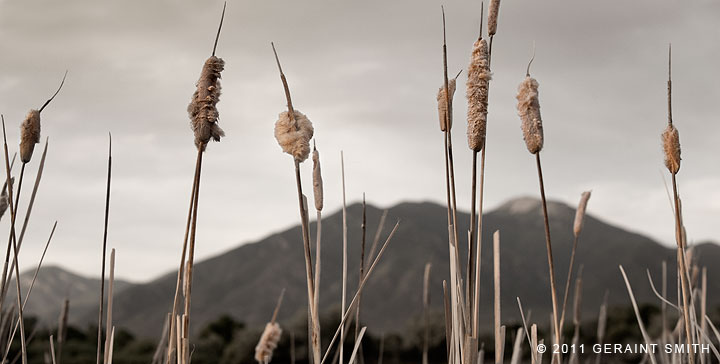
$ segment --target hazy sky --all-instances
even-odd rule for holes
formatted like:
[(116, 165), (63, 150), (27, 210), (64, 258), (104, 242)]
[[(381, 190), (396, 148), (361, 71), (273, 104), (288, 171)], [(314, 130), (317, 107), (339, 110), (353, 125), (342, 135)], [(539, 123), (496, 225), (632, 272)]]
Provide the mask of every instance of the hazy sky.
[[(46, 169), (21, 260), (26, 269), (35, 264), (55, 218), (60, 222), (47, 260), (86, 274), (98, 274), (104, 203), (107, 133), (113, 133), (114, 163), (109, 245), (118, 249), (117, 276), (142, 281), (177, 267), (196, 154), (185, 110), (204, 60), (209, 56), (223, 2), (219, 1), (162, 1), (0, 0), (0, 111), (5, 115), (12, 149), (16, 149), (19, 124), (29, 109), (39, 107), (57, 86), (66, 68), (70, 71), (64, 90), (43, 113), (42, 134), (51, 138)], [(282, 153), (273, 136), (273, 123), (286, 104), (269, 43), (275, 41), (291, 87), (294, 105), (312, 119), (323, 161), (328, 213), (340, 207), (340, 149), (345, 153), (348, 200), (357, 201), (365, 191), (369, 202), (385, 207), (404, 200), (444, 202), (442, 138), (438, 125), (435, 96), (442, 79), (440, 2), (431, 1), (229, 1), (218, 53), (227, 62), (219, 111), (228, 138), (209, 147), (205, 158), (200, 206), (197, 256), (202, 259), (299, 222), (291, 157)], [(546, 145), (542, 153), (548, 196), (575, 205), (582, 190), (594, 190), (588, 211), (609, 222), (647, 234), (666, 244), (673, 244), (672, 215), (661, 175), (665, 176), (659, 138), (666, 121), (667, 44), (673, 42), (674, 118), (681, 135), (683, 163), (679, 176), (689, 237), (695, 242), (720, 236), (720, 168), (717, 145), (720, 133), (716, 104), (720, 101), (720, 1), (635, 1), (505, 0), (501, 6), (498, 32), (494, 44), (487, 150), (486, 206), (492, 209), (513, 196), (538, 194), (534, 161), (522, 142), (514, 96), (535, 42), (537, 55), (531, 72), (539, 81)], [(449, 73), (466, 68), (480, 18), (480, 1), (446, 1)], [(471, 155), (466, 145), (464, 87), (456, 93), (454, 134), (459, 203), (468, 210)], [(31, 182), (37, 168), (39, 152), (27, 171)], [(308, 162), (302, 171), (309, 178)]]

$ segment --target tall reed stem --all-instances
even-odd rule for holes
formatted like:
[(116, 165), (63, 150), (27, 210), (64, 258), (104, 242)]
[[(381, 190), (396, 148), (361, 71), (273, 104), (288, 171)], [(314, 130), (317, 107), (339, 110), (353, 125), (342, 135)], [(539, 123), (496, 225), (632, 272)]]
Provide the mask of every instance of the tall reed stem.
[[(344, 158), (342, 150), (341, 153), (341, 163), (342, 185), (343, 202), (342, 213), (343, 244), (342, 276), (341, 316), (345, 313), (346, 301), (347, 277), (347, 246), (348, 238), (346, 201), (346, 197), (344, 163)], [(339, 363), (343, 364), (344, 360), (344, 355), (345, 327), (343, 322), (341, 322), (341, 333), (339, 345)], [(360, 299), (360, 295), (358, 295), (358, 303)]]
[[(195, 202), (195, 195), (197, 187), (197, 183), (199, 174), (200, 154), (196, 162), (191, 192), (190, 204), (188, 210), (180, 263), (176, 282), (176, 286), (171, 315), (169, 320), (168, 341), (167, 357), (166, 364), (170, 364), (175, 343), (174, 337), (179, 333), (179, 329), (176, 325), (176, 316), (180, 300), (181, 284), (185, 270), (185, 263), (187, 252), (187, 245), (189, 238), (190, 228), (192, 221), (193, 209)], [(176, 352), (180, 348), (176, 348)]]
[[(13, 197), (12, 183), (8, 183), (8, 202), (11, 215), (11, 223), (9, 244), (11, 244), (14, 250), (15, 260), (14, 268), (16, 277), (19, 277), (17, 244), (15, 234), (16, 209), (17, 201), (13, 204), (12, 195)], [(27, 364), (27, 352), (24, 325), (24, 319), (22, 305), (22, 298), (19, 278), (16, 279), (17, 297), (18, 317), (19, 317), (21, 337), (21, 356), (23, 364)], [(7, 144), (7, 140), (4, 120), (3, 116), (2, 119), (4, 145), (6, 176), (7, 180), (11, 182), (11, 177)], [(20, 192), (20, 181), (17, 195), (19, 198)]]
[(108, 164), (106, 186), (104, 219), (102, 249), (101, 281), (100, 286), (99, 312), (98, 317), (97, 351), (97, 356), (96, 363), (99, 364), (101, 362), (102, 352), (102, 335), (103, 319), (104, 297), (105, 274), (107, 241), (108, 232), (109, 210), (111, 182), (112, 160), (112, 139), (109, 133)]
[[(672, 173), (672, 182), (675, 210), (676, 240), (677, 238), (677, 253), (678, 267), (680, 271), (680, 278), (682, 290), (682, 308), (686, 337), (686, 343), (689, 345), (693, 344), (691, 332), (692, 328), (690, 314), (690, 307), (688, 303), (689, 292), (688, 271), (686, 263), (684, 239), (682, 237), (682, 225), (680, 205), (680, 200), (677, 187), (676, 177), (676, 173)], [(689, 363), (694, 364), (695, 360), (693, 350), (689, 350)]]
[[(195, 244), (196, 240), (197, 217), (199, 201), (201, 174), (203, 154), (204, 148), (198, 148), (197, 167), (197, 172), (195, 184), (195, 192), (191, 226), (189, 240), (186, 278), (185, 287), (186, 287), (184, 308), (183, 336), (183, 345), (189, 343), (190, 330), (189, 325), (190, 315), (191, 297), (194, 261)], [(183, 347), (183, 357), (184, 364), (189, 363), (189, 351), (187, 347)]]
[(569, 265), (567, 277), (565, 287), (562, 305), (560, 321), (559, 326), (561, 330), (564, 328), (564, 324), (568, 298), (569, 296), (569, 292), (573, 270), (576, 252), (578, 241), (578, 236), (574, 236)]
[[(302, 183), (300, 171), (300, 161), (296, 159), (294, 160), (297, 194), (301, 220), (305, 259), (308, 301), (308, 308), (312, 324), (311, 337), (312, 352), (316, 354), (320, 352), (320, 340), (318, 331), (319, 323), (319, 318), (314, 306), (315, 286), (314, 284), (312, 258), (310, 248), (309, 227), (307, 211), (304, 201), (304, 196), (302, 190)], [(275, 48), (273, 43), (271, 43), (286, 98), (288, 111), (288, 116), (295, 124), (295, 113), (287, 80), (282, 68)], [(313, 358), (314, 364), (319, 364), (320, 359), (315, 354)]]
[[(552, 250), (550, 229), (545, 192), (540, 156), (540, 151), (535, 154), (542, 203), (544, 222), (546, 246), (548, 261), (552, 301), (554, 333), (555, 337), (555, 343), (560, 344), (560, 329), (559, 331), (557, 292), (555, 281), (555, 273)], [(553, 355), (553, 362), (560, 363), (560, 357), (558, 353), (557, 355)]]

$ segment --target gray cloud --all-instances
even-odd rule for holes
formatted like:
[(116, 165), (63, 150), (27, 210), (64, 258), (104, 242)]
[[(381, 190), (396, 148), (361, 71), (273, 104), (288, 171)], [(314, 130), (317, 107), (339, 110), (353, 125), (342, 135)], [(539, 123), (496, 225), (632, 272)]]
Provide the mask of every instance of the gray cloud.
[[(113, 132), (114, 160), (110, 245), (118, 248), (118, 275), (140, 281), (174, 268), (179, 255), (195, 154), (185, 109), (204, 59), (209, 55), (222, 1), (32, 1), (4, 0), (0, 2), (0, 110), (7, 118), (10, 141), (18, 140), (18, 125), (29, 108), (39, 106), (54, 90), (65, 69), (71, 70), (65, 89), (43, 114), (43, 136), (50, 136), (50, 153), (23, 260), (30, 267), (55, 219), (61, 223), (48, 260), (91, 275), (99, 269), (107, 132)], [(442, 143), (434, 101), (442, 70), (439, 3), (408, 1), (337, 3), (328, 2), (230, 1), (218, 53), (227, 63), (219, 109), (228, 138), (209, 147), (203, 174), (198, 257), (207, 257), (297, 222), (291, 157), (282, 154), (272, 135), (273, 122), (286, 105), (269, 44), (275, 40), (297, 107), (313, 120), (324, 166), (328, 210), (341, 206), (339, 152), (345, 150), (348, 199), (357, 200), (365, 191), (370, 202), (385, 206), (404, 200), (444, 200)], [(488, 148), (486, 199), (489, 209), (516, 195), (537, 195), (534, 162), (523, 146), (513, 98), (535, 41), (537, 56), (531, 73), (539, 80), (547, 143), (543, 155), (549, 196), (574, 204), (583, 189), (595, 191), (588, 211), (610, 222), (646, 233), (670, 245), (673, 240), (671, 213), (661, 178), (662, 159), (658, 137), (665, 123), (666, 44), (673, 42), (674, 110), (683, 145), (684, 162), (680, 176), (689, 236), (695, 240), (716, 238), (720, 232), (714, 223), (720, 215), (719, 173), (715, 159), (718, 133), (715, 104), (720, 97), (720, 73), (717, 69), (720, 3), (708, 0), (689, 3), (650, 0), (587, 2), (554, 0), (503, 2), (494, 46)], [(470, 48), (478, 32), (479, 2), (450, 1), (446, 3), (450, 72), (467, 67)], [(454, 138), (458, 176), (458, 199), (464, 208), (469, 198), (470, 153), (465, 146), (463, 92), (457, 92)], [(29, 167), (33, 177), (37, 161)]]

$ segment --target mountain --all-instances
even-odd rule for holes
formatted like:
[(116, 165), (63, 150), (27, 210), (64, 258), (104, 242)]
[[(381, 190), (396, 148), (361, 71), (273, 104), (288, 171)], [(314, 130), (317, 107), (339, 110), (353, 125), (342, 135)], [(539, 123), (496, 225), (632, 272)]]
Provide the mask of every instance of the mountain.
[[(56, 325), (64, 299), (68, 298), (70, 302), (70, 316), (86, 315), (89, 310), (93, 310), (97, 316), (100, 282), (100, 278), (90, 278), (76, 274), (56, 266), (47, 266), (41, 268), (24, 311), (37, 317), (47, 324)], [(24, 299), (30, 287), (35, 273), (35, 269), (23, 272), (20, 276), (21, 290)], [(123, 280), (114, 279), (114, 293), (120, 294), (133, 284)], [(6, 304), (16, 302), (16, 284), (14, 278), (10, 284)]]
[[(251, 325), (259, 325), (269, 320), (276, 300), (282, 288), (287, 288), (279, 320), (296, 319), (306, 313), (306, 291), (304, 257), (300, 226), (296, 226), (195, 264), (192, 303), (192, 326), (195, 330), (222, 314), (229, 314)], [(442, 310), (442, 281), (449, 278), (447, 212), (445, 206), (423, 202), (419, 203), (402, 203), (388, 209), (387, 222), (381, 233), (382, 243), (397, 220), (399, 227), (365, 289), (362, 302), (363, 319), (372, 330), (400, 331), (421, 312), (423, 271), (426, 262), (431, 262), (431, 305), (436, 310)], [(515, 297), (520, 297), (525, 309), (533, 309), (533, 317), (547, 317), (551, 305), (542, 213), (539, 200), (532, 198), (517, 198), (484, 215), (483, 228), (481, 309), (485, 327), (492, 327), (492, 232), (500, 230), (503, 321), (515, 321), (519, 316)], [(661, 245), (649, 238), (611, 225), (587, 215), (577, 254), (577, 265), (583, 265), (583, 311), (587, 319), (595, 318), (606, 289), (612, 304), (628, 305), (629, 299), (618, 266), (623, 265), (630, 279), (636, 299), (641, 302), (658, 302), (648, 283), (646, 269), (653, 275), (656, 285), (660, 285), (662, 261), (667, 261), (670, 278), (675, 271), (676, 251)], [(159, 333), (172, 301), (177, 274), (172, 272), (148, 283), (125, 287), (116, 294), (114, 304), (114, 322), (142, 336), (154, 337)], [(325, 313), (340, 306), (342, 270), (342, 213), (336, 212), (323, 218), (322, 249), (321, 310)], [(556, 269), (556, 280), (562, 297), (572, 242), (572, 227), (575, 211), (564, 203), (549, 202), (549, 211)], [(361, 235), (361, 204), (348, 206), (349, 300), (357, 285)], [(708, 267), (708, 290), (713, 293), (720, 289), (720, 274), (712, 264), (720, 259), (720, 246), (706, 242), (695, 247), (700, 264)], [(369, 250), (383, 211), (367, 205), (367, 246)], [(88, 312), (72, 311), (75, 322), (93, 322), (97, 309), (93, 307)], [(458, 220), (464, 229), (469, 223), (469, 214), (458, 212)], [(669, 278), (670, 299), (675, 300), (675, 279)], [(466, 231), (460, 230), (460, 248), (467, 246)], [(710, 296), (709, 305), (720, 304), (719, 297)], [(315, 222), (309, 227), (314, 241)]]

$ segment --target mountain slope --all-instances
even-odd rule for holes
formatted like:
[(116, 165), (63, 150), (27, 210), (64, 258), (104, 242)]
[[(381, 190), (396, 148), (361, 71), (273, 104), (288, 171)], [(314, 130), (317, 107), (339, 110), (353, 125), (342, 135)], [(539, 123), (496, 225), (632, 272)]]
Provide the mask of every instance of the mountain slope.
[[(88, 311), (93, 310), (97, 314), (99, 295), (100, 279), (85, 277), (56, 266), (49, 266), (41, 268), (25, 309), (29, 314), (37, 317), (47, 324), (56, 325), (64, 298), (70, 299), (70, 316), (86, 316)], [(31, 285), (36, 270), (32, 269), (21, 273), (21, 291), (24, 299)], [(9, 306), (8, 302), (16, 303), (16, 284), (14, 278), (9, 288), (5, 304)], [(115, 279), (114, 284), (114, 290), (118, 295), (133, 284), (126, 281)]]
[[(261, 324), (270, 318), (275, 300), (283, 287), (287, 289), (280, 320), (304, 315), (306, 298), (304, 263), (300, 226), (268, 236), (257, 243), (246, 244), (216, 257), (197, 263), (194, 271), (192, 314), (194, 329), (224, 313), (230, 314), (250, 324)], [(368, 284), (363, 300), (363, 319), (374, 329), (399, 330), (421, 310), (422, 274), (426, 262), (432, 262), (431, 289), (433, 308), (441, 309), (442, 282), (448, 275), (447, 210), (442, 206), (430, 203), (402, 203), (389, 209), (387, 223), (382, 234), (383, 241), (396, 221), (401, 220), (399, 229)], [(545, 317), (551, 308), (541, 207), (538, 200), (520, 197), (485, 215), (482, 258), (482, 317), (490, 326), (492, 270), (491, 235), (494, 230), (501, 230), (501, 258), (503, 317), (512, 320), (518, 316), (515, 301), (520, 296), (526, 309), (531, 308), (537, 317)], [(618, 268), (622, 263), (629, 276), (638, 301), (657, 302), (647, 282), (647, 268), (659, 283), (662, 260), (668, 261), (668, 272), (674, 272), (675, 252), (644, 236), (614, 227), (588, 215), (577, 254), (577, 263), (584, 265), (584, 311), (594, 316), (607, 288), (612, 303), (628, 304), (629, 300)], [(172, 301), (176, 274), (171, 273), (146, 284), (132, 286), (117, 294), (115, 301), (115, 322), (145, 336), (157, 336)], [(335, 213), (323, 219), (321, 309), (325, 312), (340, 305), (342, 246), (341, 213)], [(559, 203), (550, 203), (549, 208), (558, 287), (564, 286), (571, 245), (574, 209)], [(348, 206), (349, 244), (349, 293), (357, 286), (360, 242), (361, 205)], [(374, 207), (367, 206), (368, 240), (373, 238), (382, 211)], [(697, 249), (701, 256), (720, 257), (720, 246), (704, 244)], [(719, 274), (709, 266), (709, 292), (720, 290)], [(468, 226), (469, 214), (458, 213), (459, 226)], [(711, 304), (718, 303), (718, 297), (708, 297)], [(92, 314), (75, 319), (91, 320)], [(467, 245), (466, 239), (461, 238), (461, 248)], [(706, 265), (714, 260), (699, 259)], [(672, 283), (667, 292), (676, 292)], [(310, 230), (315, 231), (314, 222)]]

